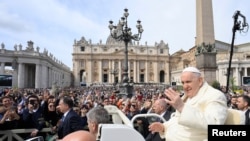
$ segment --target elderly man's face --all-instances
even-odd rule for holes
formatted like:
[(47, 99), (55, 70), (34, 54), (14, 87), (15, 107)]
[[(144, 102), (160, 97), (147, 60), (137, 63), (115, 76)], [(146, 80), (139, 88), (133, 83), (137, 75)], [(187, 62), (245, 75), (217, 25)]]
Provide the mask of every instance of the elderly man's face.
[(203, 81), (202, 77), (198, 76), (199, 75), (191, 72), (183, 72), (181, 76), (181, 81), (183, 85), (183, 89), (186, 95), (190, 98), (191, 98), (197, 94), (199, 90), (203, 83)]
[(162, 112), (166, 112), (162, 110), (164, 110), (164, 108), (160, 105), (160, 101), (159, 100), (155, 101), (156, 102), (152, 105), (154, 106), (152, 107), (155, 113), (160, 115)]

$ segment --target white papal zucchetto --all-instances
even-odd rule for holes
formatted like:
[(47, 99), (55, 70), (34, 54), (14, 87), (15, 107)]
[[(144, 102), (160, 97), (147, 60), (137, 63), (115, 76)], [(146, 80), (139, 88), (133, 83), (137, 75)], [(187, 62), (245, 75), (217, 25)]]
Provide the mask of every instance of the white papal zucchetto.
[(197, 73), (201, 74), (201, 73), (197, 68), (193, 67), (189, 67), (185, 68), (182, 72), (190, 72)]

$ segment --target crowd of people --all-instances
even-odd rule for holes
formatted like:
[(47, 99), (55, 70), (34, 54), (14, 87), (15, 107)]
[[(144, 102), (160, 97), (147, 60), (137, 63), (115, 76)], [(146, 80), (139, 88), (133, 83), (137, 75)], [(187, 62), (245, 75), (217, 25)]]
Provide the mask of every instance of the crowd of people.
[[(174, 89), (173, 87), (165, 88), (154, 85), (142, 85), (134, 87), (134, 95), (130, 98), (126, 98), (119, 96), (117, 89), (112, 86), (104, 86), (106, 85), (72, 88), (68, 88), (58, 89), (55, 93), (48, 89), (22, 89), (6, 88), (1, 92), (0, 109), (0, 130), (23, 129), (33, 129), (32, 133), (20, 134), (25, 139), (43, 135), (45, 141), (52, 137), (57, 136), (58, 141), (66, 138), (70, 138), (71, 134), (80, 134), (87, 135), (86, 132), (91, 133), (95, 138), (98, 130), (98, 124), (103, 123), (111, 123), (110, 117), (104, 107), (106, 105), (115, 105), (131, 120), (136, 114), (155, 113), (163, 117), (165, 122), (159, 119), (150, 118), (139, 118), (133, 123), (136, 130), (144, 137), (146, 141), (160, 141), (164, 140), (183, 141), (189, 140), (196, 141), (206, 140), (207, 136), (207, 125), (212, 124), (222, 124), (226, 121), (228, 108), (236, 109), (245, 112), (246, 116), (245, 124), (250, 125), (249, 111), (250, 101), (250, 97), (246, 90), (244, 94), (236, 95), (225, 94), (222, 89), (216, 89), (209, 85), (203, 78), (199, 70), (193, 67), (189, 67), (184, 69), (181, 75), (182, 90)], [(44, 128), (51, 128), (51, 133), (39, 132)]]

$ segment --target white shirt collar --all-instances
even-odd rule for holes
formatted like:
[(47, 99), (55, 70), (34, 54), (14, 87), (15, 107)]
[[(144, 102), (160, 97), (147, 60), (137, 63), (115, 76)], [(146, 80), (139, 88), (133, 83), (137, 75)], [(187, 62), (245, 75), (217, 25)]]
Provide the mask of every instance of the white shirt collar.
[(70, 108), (68, 111), (64, 113), (64, 117), (66, 117), (70, 110)]

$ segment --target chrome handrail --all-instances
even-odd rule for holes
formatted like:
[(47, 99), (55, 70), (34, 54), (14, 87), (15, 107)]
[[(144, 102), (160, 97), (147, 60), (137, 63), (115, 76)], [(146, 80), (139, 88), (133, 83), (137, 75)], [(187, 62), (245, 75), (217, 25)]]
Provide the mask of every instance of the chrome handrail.
[(140, 117), (145, 117), (143, 118), (150, 117), (156, 117), (160, 119), (164, 122), (166, 122), (166, 120), (161, 116), (157, 114), (153, 113), (147, 113), (145, 114), (138, 114), (132, 117), (134, 118), (131, 119), (131, 123), (134, 123), (135, 119), (139, 118)]

